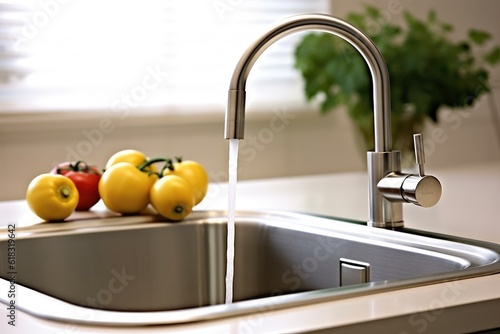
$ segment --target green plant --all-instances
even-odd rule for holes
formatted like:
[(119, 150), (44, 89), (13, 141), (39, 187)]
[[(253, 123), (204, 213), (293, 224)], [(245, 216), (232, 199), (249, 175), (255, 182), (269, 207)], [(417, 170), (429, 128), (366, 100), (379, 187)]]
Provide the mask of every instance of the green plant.
[[(486, 44), (492, 38), (489, 33), (477, 30), (470, 30), (466, 38), (459, 41), (453, 41), (450, 36), (454, 26), (439, 21), (435, 12), (431, 11), (425, 20), (420, 20), (408, 12), (404, 13), (404, 26), (399, 26), (383, 20), (378, 9), (372, 6), (366, 6), (363, 12), (348, 14), (347, 20), (367, 34), (379, 48), (386, 61), (390, 76), (393, 134), (393, 144), (395, 149), (406, 150), (411, 148), (411, 133), (421, 131), (426, 118), (438, 123), (438, 112), (441, 107), (460, 108), (471, 106), (482, 94), (490, 91), (488, 68), (500, 63), (500, 47), (496, 46), (486, 51)], [(350, 44), (335, 36), (324, 33), (310, 33), (303, 37), (295, 51), (295, 67), (300, 71), (305, 83), (305, 94), (307, 99), (311, 100), (319, 96), (321, 100), (321, 112), (326, 113), (339, 106), (346, 106), (350, 116), (361, 131), (368, 150), (373, 148), (372, 86), (367, 66), (361, 56)]]

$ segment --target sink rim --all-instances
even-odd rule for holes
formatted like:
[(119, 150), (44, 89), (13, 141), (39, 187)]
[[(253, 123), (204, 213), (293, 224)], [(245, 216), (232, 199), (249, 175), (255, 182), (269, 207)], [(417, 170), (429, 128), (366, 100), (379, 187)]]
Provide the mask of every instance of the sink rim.
[[(203, 321), (232, 316), (279, 309), (378, 293), (500, 273), (500, 245), (493, 243), (405, 228), (397, 231), (371, 228), (364, 222), (333, 217), (283, 211), (238, 211), (235, 216), (241, 220), (259, 217), (266, 220), (267, 225), (280, 226), (279, 219), (285, 218), (292, 227), (326, 235), (333, 233), (351, 238), (363, 231), (363, 238), (379, 239), (390, 244), (406, 247), (425, 237), (428, 247), (434, 246), (453, 253), (448, 246), (460, 243), (465, 253), (480, 248), (485, 250), (480, 254), (485, 257), (496, 255), (495, 261), (486, 265), (469, 267), (458, 271), (436, 274), (423, 277), (366, 283), (352, 286), (337, 287), (241, 301), (230, 304), (223, 304), (176, 310), (139, 312), (101, 310), (75, 305), (36, 291), (21, 285), (16, 285), (17, 292), (24, 297), (16, 303), (16, 307), (36, 316), (53, 320), (93, 325), (126, 326), (157, 325)], [(30, 238), (79, 233), (110, 231), (120, 228), (130, 229), (151, 228), (165, 225), (165, 220), (156, 215), (149, 215), (101, 218), (63, 223), (43, 224), (18, 228), (16, 238)], [(195, 211), (181, 224), (208, 223), (226, 223), (227, 211)], [(0, 290), (8, 291), (10, 282), (0, 277)], [(0, 302), (8, 305), (7, 296), (0, 295)], [(480, 255), (471, 254), (472, 260)], [(326, 218), (329, 222), (327, 227), (324, 223)], [(5, 234), (0, 240), (7, 240)], [(403, 232), (406, 238), (400, 237)]]

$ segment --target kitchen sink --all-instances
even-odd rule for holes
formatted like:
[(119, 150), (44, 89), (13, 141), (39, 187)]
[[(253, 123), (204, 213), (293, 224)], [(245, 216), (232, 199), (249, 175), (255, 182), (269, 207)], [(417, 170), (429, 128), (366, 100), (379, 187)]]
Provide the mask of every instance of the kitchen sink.
[[(225, 305), (226, 243), (227, 213), (223, 211), (197, 211), (180, 223), (171, 223), (156, 215), (125, 216), (42, 224), (16, 229), (16, 282), (19, 296), (18, 307), (32, 314), (58, 320), (96, 324), (123, 325), (165, 324), (198, 321), (259, 311), (264, 306), (275, 309), (454, 280), (496, 273), (500, 272), (500, 245), (405, 229), (398, 231), (371, 228), (360, 222), (288, 212), (236, 212), (234, 303)], [(0, 233), (0, 290), (7, 292), (10, 278), (7, 255), (7, 233)], [(7, 304), (6, 294), (1, 294), (0, 299)]]

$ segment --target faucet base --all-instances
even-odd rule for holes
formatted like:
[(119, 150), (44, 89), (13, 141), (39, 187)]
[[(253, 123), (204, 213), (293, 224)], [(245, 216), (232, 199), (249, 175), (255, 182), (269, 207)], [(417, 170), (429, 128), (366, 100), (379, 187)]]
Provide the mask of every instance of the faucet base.
[(394, 222), (387, 222), (377, 223), (369, 221), (368, 222), (367, 226), (372, 227), (387, 229), (392, 230), (396, 230), (404, 227), (404, 221)]
[(401, 156), (400, 151), (392, 151), (388, 152), (367, 152), (367, 158), (369, 177), (369, 216), (368, 225), (373, 227), (386, 228), (397, 228), (404, 227), (402, 203), (392, 202), (385, 198), (378, 188), (377, 183), (388, 174), (392, 172), (401, 171)]

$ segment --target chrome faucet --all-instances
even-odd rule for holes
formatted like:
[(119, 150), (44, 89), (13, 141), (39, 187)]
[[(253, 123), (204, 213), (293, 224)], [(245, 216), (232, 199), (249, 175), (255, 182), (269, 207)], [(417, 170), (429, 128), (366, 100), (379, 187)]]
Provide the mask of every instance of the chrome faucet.
[(433, 176), (424, 175), (423, 166), (424, 153), (423, 148), (423, 141), (421, 135), (415, 135), (415, 144), (417, 162), (420, 170), (419, 175), (401, 174), (401, 160), (399, 151), (392, 151), (390, 92), (389, 76), (386, 64), (380, 52), (371, 39), (358, 29), (346, 22), (328, 15), (320, 14), (303, 14), (289, 17), (279, 22), (249, 46), (240, 59), (233, 73), (228, 94), (228, 100), (225, 123), (225, 139), (244, 139), (246, 81), (253, 65), (260, 55), (272, 44), (283, 37), (295, 32), (309, 30), (328, 32), (344, 39), (356, 48), (364, 58), (370, 70), (373, 86), (375, 151), (367, 153), (369, 181), (369, 215), (368, 226), (390, 228), (403, 227), (402, 202), (409, 202), (426, 207), (436, 204), (441, 195), (441, 186), (439, 181)]

